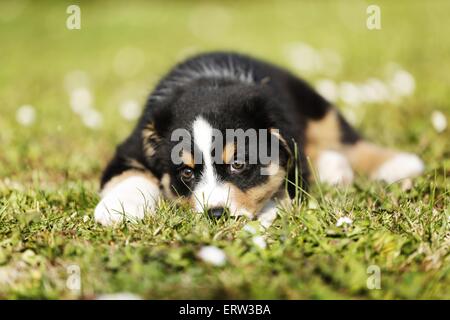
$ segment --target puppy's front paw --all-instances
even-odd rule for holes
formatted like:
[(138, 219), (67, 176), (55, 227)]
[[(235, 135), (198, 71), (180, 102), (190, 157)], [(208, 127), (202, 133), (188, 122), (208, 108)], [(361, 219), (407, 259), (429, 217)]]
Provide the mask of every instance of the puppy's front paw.
[(121, 222), (125, 219), (132, 221), (136, 221), (142, 219), (144, 216), (146, 208), (146, 204), (141, 195), (141, 199), (134, 199), (131, 197), (126, 197), (126, 199), (123, 197), (119, 198), (111, 196), (108, 196), (103, 199), (100, 202), (96, 207), (94, 213), (95, 221), (103, 225), (108, 226), (117, 224)]
[(143, 177), (136, 176), (127, 178), (108, 190), (100, 202), (96, 207), (94, 214), (95, 221), (105, 226), (114, 225), (124, 220), (125, 219), (129, 221), (137, 221), (143, 219), (146, 212), (154, 210), (159, 192), (158, 186)]
[(424, 163), (417, 155), (408, 153), (399, 153), (385, 162), (373, 173), (372, 178), (376, 180), (382, 180), (388, 183), (393, 183), (402, 179), (415, 177), (423, 173), (424, 169)]

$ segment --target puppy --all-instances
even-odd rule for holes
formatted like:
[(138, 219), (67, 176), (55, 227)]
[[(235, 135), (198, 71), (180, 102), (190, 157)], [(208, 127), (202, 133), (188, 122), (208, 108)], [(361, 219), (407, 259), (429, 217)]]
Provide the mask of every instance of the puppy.
[[(375, 180), (383, 180), (389, 183), (421, 174), (425, 166), (416, 155), (390, 150), (366, 141), (352, 128), (335, 107), (317, 93), (307, 84), (284, 69), (241, 54), (218, 52), (199, 55), (177, 65), (161, 80), (149, 98), (142, 115), (130, 136), (119, 146), (104, 172), (101, 181), (101, 200), (95, 210), (95, 220), (104, 225), (111, 225), (124, 220), (135, 221), (154, 211), (158, 199), (162, 197), (186, 203), (199, 212), (205, 212), (213, 217), (245, 215), (250, 218), (259, 218), (264, 226), (269, 226), (276, 216), (277, 202), (287, 202), (299, 195), (299, 190), (306, 189), (313, 175), (323, 182), (333, 184), (351, 184), (355, 173), (366, 175)], [(318, 175), (311, 174), (310, 162)]]

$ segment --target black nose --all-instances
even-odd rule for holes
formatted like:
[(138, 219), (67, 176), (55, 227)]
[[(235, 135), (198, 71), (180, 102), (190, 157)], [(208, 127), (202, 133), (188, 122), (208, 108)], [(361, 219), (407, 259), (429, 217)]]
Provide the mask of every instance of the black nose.
[(217, 218), (217, 219), (224, 215), (225, 211), (225, 208), (221, 207), (216, 207), (208, 209), (208, 215), (212, 218)]

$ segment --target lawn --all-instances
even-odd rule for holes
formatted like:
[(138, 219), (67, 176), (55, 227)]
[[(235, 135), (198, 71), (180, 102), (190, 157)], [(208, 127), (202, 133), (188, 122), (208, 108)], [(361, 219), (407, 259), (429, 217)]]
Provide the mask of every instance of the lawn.
[[(450, 116), (450, 25), (448, 21), (450, 1), (205, 1), (77, 2), (81, 9), (81, 30), (66, 29), (67, 9), (71, 1), (22, 1), (0, 1), (0, 298), (89, 299), (105, 294), (124, 292), (151, 299), (171, 298), (340, 299), (450, 299), (450, 182), (450, 133), (435, 123)], [(109, 230), (93, 222), (93, 211), (98, 200), (99, 176), (115, 147), (132, 130), (136, 115), (156, 81), (176, 62), (189, 54), (216, 49), (228, 49), (248, 53), (288, 68), (314, 85), (336, 83), (343, 90), (336, 103), (365, 136), (376, 142), (419, 154), (426, 164), (426, 174), (414, 180), (388, 185), (358, 177), (353, 185), (344, 189), (315, 184), (302, 203), (289, 212), (281, 210), (273, 226), (264, 232), (255, 222), (238, 219), (214, 221), (168, 202), (161, 202), (158, 211), (138, 224), (125, 224)], [(395, 70), (401, 70), (400, 89), (407, 92), (400, 96), (372, 97), (361, 102), (351, 94), (369, 79), (380, 79), (383, 84)], [(381, 30), (369, 30), (366, 26), (366, 7), (374, 2), (381, 7)], [(198, 253), (206, 246), (218, 247), (225, 255), (218, 265), (202, 260)]]

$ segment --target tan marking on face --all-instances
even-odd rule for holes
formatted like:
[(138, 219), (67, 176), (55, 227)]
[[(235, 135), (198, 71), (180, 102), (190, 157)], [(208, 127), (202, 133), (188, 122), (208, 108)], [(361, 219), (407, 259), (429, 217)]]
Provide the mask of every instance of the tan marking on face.
[(171, 185), (171, 179), (169, 174), (167, 173), (166, 173), (162, 175), (161, 180), (161, 184), (165, 197), (172, 200), (176, 199), (177, 196), (174, 191)]
[(160, 142), (160, 138), (156, 133), (153, 123), (149, 123), (143, 130), (142, 133), (143, 143), (143, 147), (145, 155), (150, 158), (150, 157), (154, 156), (155, 152), (155, 145), (159, 143)]
[(366, 141), (360, 141), (353, 145), (344, 148), (344, 153), (347, 157), (351, 165), (356, 172), (366, 174), (370, 174), (374, 172), (378, 167), (391, 158), (395, 156), (396, 152), (390, 149), (382, 147)]
[(235, 143), (231, 142), (230, 142), (226, 144), (223, 150), (222, 157), (223, 163), (225, 164), (229, 164), (234, 160), (234, 156), (236, 151), (236, 147)]
[[(231, 196), (232, 206), (236, 207), (237, 209), (246, 211), (248, 214), (253, 216), (260, 211), (269, 199), (279, 192), (284, 180), (287, 172), (281, 166), (274, 175), (269, 175), (268, 180), (264, 183), (244, 191), (229, 183), (227, 184), (231, 191)], [(269, 166), (276, 166), (278, 165), (272, 164)]]
[(139, 176), (144, 177), (150, 181), (158, 185), (158, 180), (153, 174), (148, 171), (141, 171), (133, 169), (132, 170), (128, 170), (114, 177), (105, 184), (101, 191), (102, 196), (109, 192), (112, 188), (126, 179), (133, 176)]
[(341, 134), (341, 130), (338, 117), (338, 114), (336, 110), (331, 110), (321, 119), (316, 121), (312, 120), (308, 121), (305, 135), (306, 141), (305, 154), (314, 161), (318, 158), (317, 157), (321, 150), (328, 149), (339, 149), (342, 145), (340, 140)]
[(185, 150), (182, 150), (181, 158), (184, 164), (185, 165), (191, 168), (194, 168), (195, 166), (194, 158), (191, 153)]
[(179, 196), (172, 187), (171, 182), (170, 175), (166, 173), (162, 175), (161, 182), (161, 183), (163, 194), (166, 198), (172, 201), (176, 204), (185, 205), (192, 208), (194, 207), (195, 203), (191, 197), (187, 197)]

